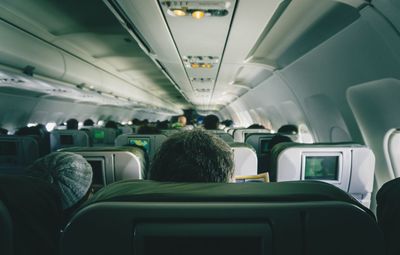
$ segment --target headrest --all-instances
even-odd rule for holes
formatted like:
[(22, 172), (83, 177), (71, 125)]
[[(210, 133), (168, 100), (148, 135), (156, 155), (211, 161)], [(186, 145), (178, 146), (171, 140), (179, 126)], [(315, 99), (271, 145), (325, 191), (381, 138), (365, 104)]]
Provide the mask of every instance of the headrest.
[(236, 176), (240, 176), (257, 175), (257, 156), (255, 151), (250, 145), (243, 143), (228, 143), (231, 148), (232, 148), (234, 161), (234, 165), (235, 169), (234, 174)]

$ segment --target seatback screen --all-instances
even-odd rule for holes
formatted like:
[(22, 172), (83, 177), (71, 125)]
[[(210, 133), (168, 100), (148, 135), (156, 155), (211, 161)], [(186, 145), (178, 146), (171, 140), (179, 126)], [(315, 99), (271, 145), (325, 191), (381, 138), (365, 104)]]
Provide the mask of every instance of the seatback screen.
[(104, 186), (104, 161), (100, 159), (95, 159), (97, 160), (91, 159), (87, 159), (88, 163), (91, 165), (93, 173), (92, 184), (92, 185), (95, 189)]
[(94, 134), (93, 135), (95, 142), (96, 142), (100, 143), (104, 141), (105, 135), (105, 134), (104, 130), (94, 130)]
[(150, 145), (150, 138), (128, 138), (128, 144), (131, 145), (135, 145), (144, 148), (144, 150), (147, 152), (145, 153), (149, 153)]
[(312, 179), (319, 180), (338, 180), (339, 176), (339, 156), (305, 156), (305, 170), (304, 179), (308, 180)]
[(63, 145), (73, 145), (74, 143), (73, 136), (71, 135), (60, 135), (60, 144)]

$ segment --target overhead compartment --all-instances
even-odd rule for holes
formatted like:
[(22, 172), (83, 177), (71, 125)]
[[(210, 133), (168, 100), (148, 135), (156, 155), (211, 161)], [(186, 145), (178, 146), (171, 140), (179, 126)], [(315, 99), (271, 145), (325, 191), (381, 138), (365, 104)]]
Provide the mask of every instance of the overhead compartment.
[(62, 80), (66, 81), (70, 83), (78, 85), (79, 84), (84, 84), (89, 87), (92, 86), (96, 89), (102, 88), (102, 76), (101, 73), (103, 72), (91, 64), (86, 62), (67, 53), (62, 53), (65, 60), (65, 69), (66, 67), (65, 73), (62, 77)]
[(33, 73), (52, 78), (59, 79), (63, 76), (65, 69), (64, 61), (60, 51), (56, 48), (51, 46), (44, 41), (35, 37), (30, 34), (19, 29), (1, 20), (0, 21), (0, 32), (1, 36), (0, 51), (0, 64), (22, 70), (29, 66), (33, 67)]

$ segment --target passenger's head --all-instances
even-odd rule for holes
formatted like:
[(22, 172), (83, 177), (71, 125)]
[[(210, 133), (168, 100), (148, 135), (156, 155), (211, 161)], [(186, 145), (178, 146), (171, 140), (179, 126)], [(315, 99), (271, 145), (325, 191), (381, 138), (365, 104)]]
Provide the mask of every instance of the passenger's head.
[(298, 127), (296, 125), (290, 124), (289, 124), (281, 126), (278, 130), (278, 133), (282, 135), (290, 137), (293, 141), (297, 141), (298, 137)]
[(72, 207), (79, 203), (88, 193), (92, 180), (93, 173), (90, 164), (80, 155), (68, 152), (55, 152), (37, 160), (28, 168), (27, 173), (28, 175), (42, 179), (51, 184), (59, 192), (64, 210)]
[(113, 121), (107, 121), (106, 125), (105, 123), (105, 128), (109, 128), (118, 129), (118, 125), (117, 122)]
[(0, 128), (0, 135), (7, 135), (8, 134), (8, 130), (3, 128)]
[(205, 129), (210, 130), (218, 129), (219, 125), (219, 118), (215, 115), (208, 115), (204, 118), (203, 123), (203, 125)]
[(292, 142), (292, 139), (290, 137), (278, 134), (272, 138), (268, 144), (267, 150), (270, 151), (272, 150), (274, 146), (280, 143), (287, 142)]
[(187, 122), (187, 118), (186, 117), (182, 115), (183, 116), (179, 116), (178, 119), (178, 124), (179, 122), (182, 127), (186, 126)]
[(228, 145), (223, 140), (204, 131), (198, 129), (191, 131), (184, 131), (173, 135), (163, 143), (160, 149), (154, 157), (150, 170), (149, 179), (159, 181), (192, 182), (228, 182), (232, 179), (234, 170), (232, 151)]
[(253, 124), (248, 127), (246, 128), (249, 129), (265, 129), (265, 127), (259, 124)]
[(156, 127), (146, 125), (144, 126), (140, 126), (138, 129), (137, 134), (161, 134), (161, 131)]
[(67, 129), (72, 130), (77, 130), (78, 128), (78, 121), (75, 119), (69, 119), (67, 122)]
[(94, 121), (90, 119), (86, 119), (83, 123), (83, 126), (94, 126)]

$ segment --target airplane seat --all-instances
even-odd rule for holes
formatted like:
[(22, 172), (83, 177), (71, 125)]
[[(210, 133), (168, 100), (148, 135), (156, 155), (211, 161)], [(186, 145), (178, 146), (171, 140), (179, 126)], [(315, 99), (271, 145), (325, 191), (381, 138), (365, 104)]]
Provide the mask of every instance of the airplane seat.
[(398, 154), (397, 156), (398, 149), (400, 146), (400, 129), (390, 129), (386, 134), (384, 138), (384, 152), (387, 164), (389, 168), (389, 170), (395, 174), (395, 176), (400, 176), (400, 162)]
[(89, 135), (88, 135), (86, 131), (80, 130), (70, 130), (64, 129), (66, 130), (53, 130), (50, 134), (50, 144), (51, 150), (52, 152), (62, 148), (73, 147), (86, 147), (90, 145)]
[(267, 162), (266, 157), (268, 153), (268, 147), (269, 141), (277, 134), (266, 133), (268, 132), (264, 132), (260, 133), (250, 133), (246, 136), (245, 143), (249, 144), (250, 145), (256, 150), (258, 162), (258, 173), (266, 172), (268, 168), (267, 166)]
[(0, 174), (23, 174), (26, 167), (33, 163), (35, 160), (39, 158), (39, 145), (37, 141), (34, 137), (28, 136), (15, 136), (10, 135), (6, 136), (0, 136)]
[(229, 143), (228, 145), (232, 148), (234, 161), (234, 165), (235, 169), (234, 174), (236, 176), (240, 176), (257, 175), (257, 158), (255, 150), (249, 145), (244, 143)]
[(147, 172), (148, 163), (146, 159), (144, 151), (141, 148), (125, 146), (127, 147), (73, 147), (61, 149), (60, 151), (67, 151), (82, 155), (92, 166), (93, 174), (93, 186), (102, 187), (117, 181), (129, 179), (143, 179)]
[(168, 137), (172, 135), (180, 132), (180, 130), (178, 129), (163, 129), (162, 128), (161, 133), (167, 136)]
[(118, 136), (115, 140), (115, 146), (138, 146), (144, 148), (144, 149), (148, 156), (150, 163), (153, 158), (155, 154), (158, 150), (163, 142), (167, 139), (167, 136), (163, 134), (123, 134)]
[(280, 255), (303, 254), (352, 255), (356, 254), (371, 255), (381, 254), (383, 247), (383, 238), (374, 217), (373, 213), (336, 187), (320, 182), (246, 183), (175, 183), (147, 181), (133, 181), (129, 180), (112, 184), (97, 192), (88, 203), (76, 213), (63, 232), (61, 240), (61, 255), (100, 254), (140, 255), (145, 254), (227, 254), (231, 255), (242, 254), (271, 254)]
[(243, 128), (239, 129), (235, 129), (233, 137), (235, 142), (245, 142), (246, 138), (249, 134), (258, 133), (268, 133), (269, 130), (265, 129), (252, 129)]
[(11, 255), (13, 254), (12, 250), (13, 244), (12, 240), (14, 239), (12, 237), (13, 235), (12, 220), (7, 208), (6, 207), (0, 199), (0, 250), (0, 254), (5, 255)]
[(373, 151), (366, 146), (350, 143), (320, 143), (310, 144), (288, 143), (281, 143), (272, 148), (271, 158), (270, 179), (275, 182), (298, 180), (316, 180), (329, 183), (347, 192), (368, 208), (370, 205), (374, 177), (375, 157)]
[(117, 135), (117, 131), (115, 129), (111, 128), (91, 128), (89, 131), (91, 140), (94, 147), (99, 146), (112, 146), (114, 145), (114, 141)]
[(217, 136), (223, 140), (224, 141), (228, 143), (232, 143), (234, 142), (233, 137), (229, 134), (222, 130), (208, 130), (206, 131)]
[[(117, 128), (120, 130), (120, 134), (130, 134), (134, 131), (133, 130), (130, 126), (124, 126)], [(114, 141), (114, 139), (112, 142), (113, 145)], [(115, 140), (115, 137), (114, 138)]]
[(400, 254), (400, 246), (398, 241), (399, 237), (400, 222), (399, 218), (400, 212), (400, 178), (396, 178), (385, 183), (378, 191), (376, 196), (377, 206), (377, 217), (378, 223), (383, 233), (386, 245), (388, 255), (395, 255)]

